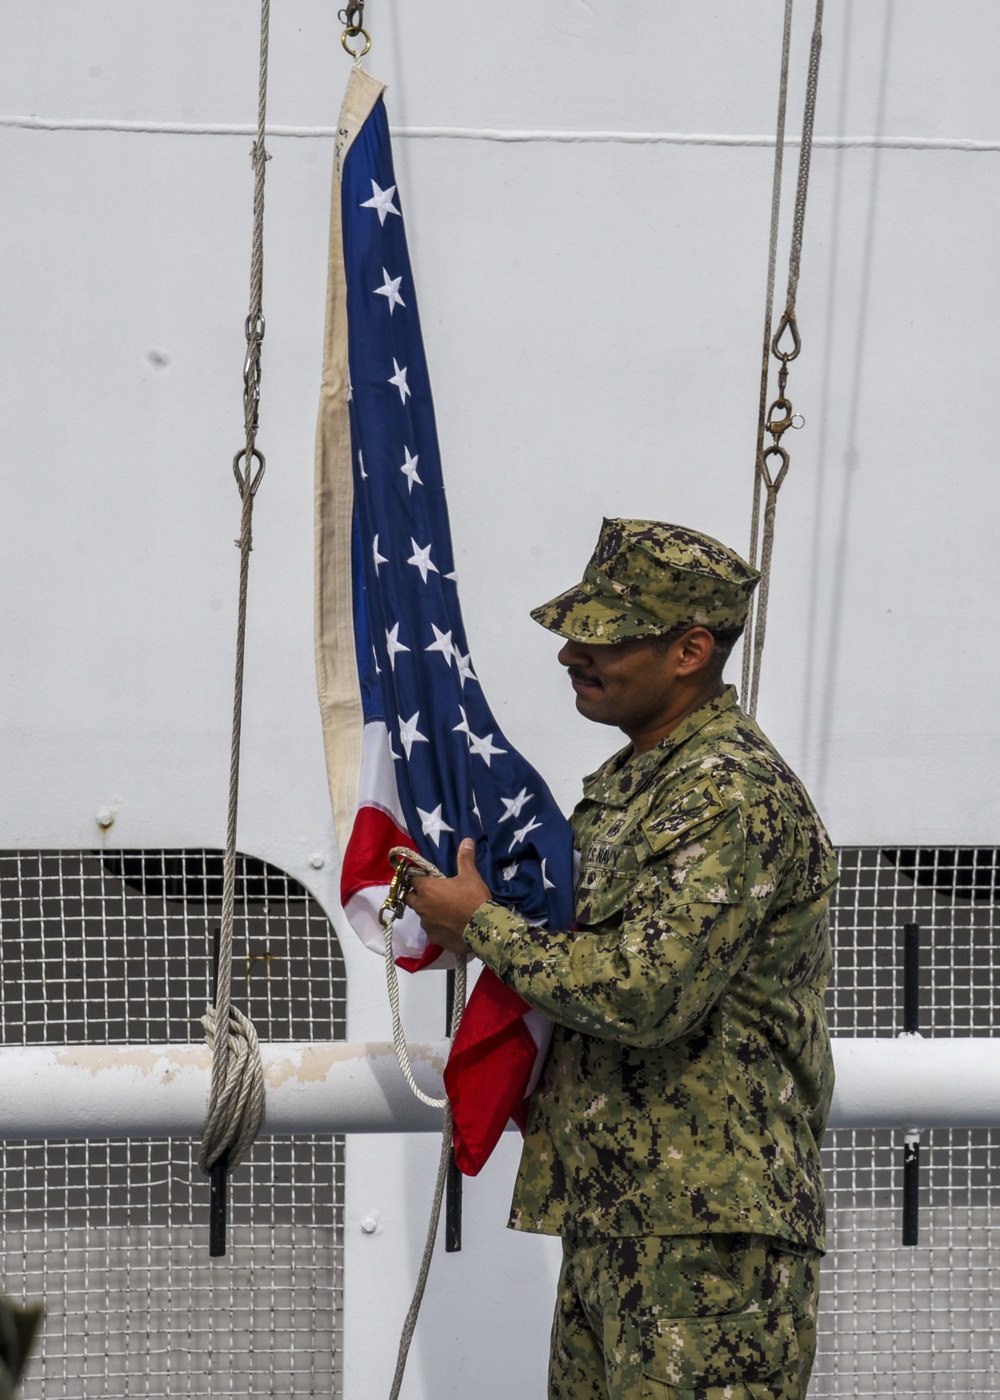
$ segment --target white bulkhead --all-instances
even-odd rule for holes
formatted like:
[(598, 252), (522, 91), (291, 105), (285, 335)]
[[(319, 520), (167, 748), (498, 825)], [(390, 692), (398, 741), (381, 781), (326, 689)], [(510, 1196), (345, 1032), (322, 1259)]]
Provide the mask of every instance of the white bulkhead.
[[(463, 602), (475, 667), (507, 736), (544, 772), (564, 808), (616, 739), (577, 718), (549, 636), (528, 619), (528, 608), (579, 578), (604, 514), (681, 520), (745, 550), (748, 534), (782, 6), (645, 0), (611, 9), (571, 0), (530, 7), (369, 0), (370, 71), (388, 82), (387, 104), (432, 379)], [(218, 847), (223, 844), (235, 623), (238, 505), (229, 463), (240, 444), (258, 11), (234, 0), (113, 6), (43, 0), (0, 12), (0, 480), (2, 848)], [(759, 719), (813, 792), (837, 845), (997, 845), (1000, 815), (995, 616), (1000, 591), (997, 229), (1000, 145), (994, 70), (1000, 23), (995, 6), (845, 2), (828, 8), (799, 309), (804, 346), (788, 388), (806, 426), (791, 437), (792, 468), (781, 496)], [(260, 444), (268, 466), (257, 500), (252, 561), (239, 848), (289, 871), (316, 895), (341, 934), (348, 975), (348, 1040), (385, 1040), (389, 1027), (380, 960), (362, 948), (342, 918), (313, 665), (313, 446), (321, 361), (333, 130), (349, 68), (333, 4), (275, 3), (272, 21)], [(436, 1259), (405, 1393), (498, 1400), (540, 1394), (558, 1246), (503, 1230), (518, 1150), (510, 1133), (481, 1177), (466, 1185), (464, 1251)], [(347, 1400), (384, 1396), (422, 1244), (438, 1145), (431, 1134), (347, 1139), (344, 1367)], [(444, 986), (430, 974), (405, 987), (408, 1028), (417, 1041), (443, 1034)], [(799, 123), (808, 25), (804, 7), (793, 53), (789, 130)]]

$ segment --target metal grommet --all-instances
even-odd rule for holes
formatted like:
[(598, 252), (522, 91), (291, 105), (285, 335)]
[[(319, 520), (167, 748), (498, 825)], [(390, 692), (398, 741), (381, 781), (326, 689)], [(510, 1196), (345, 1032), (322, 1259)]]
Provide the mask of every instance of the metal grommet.
[[(363, 27), (354, 25), (345, 29), (342, 35), (342, 45), (346, 52), (357, 62), (368, 53), (371, 47), (371, 39), (368, 33)], [(350, 46), (349, 40), (359, 35), (364, 36), (364, 47), (356, 51)]]

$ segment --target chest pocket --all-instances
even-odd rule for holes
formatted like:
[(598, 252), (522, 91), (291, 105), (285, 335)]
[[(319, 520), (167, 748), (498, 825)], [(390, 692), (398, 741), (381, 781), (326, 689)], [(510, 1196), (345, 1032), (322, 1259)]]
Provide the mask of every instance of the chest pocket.
[(729, 814), (738, 811), (740, 799), (737, 794), (723, 795), (709, 777), (702, 777), (670, 800), (668, 807), (643, 821), (641, 830), (650, 852), (673, 891), (686, 902), (727, 904), (739, 902), (742, 893), (745, 850), (742, 827), (738, 820), (727, 824), (727, 839), (721, 839), (715, 829)]
[(589, 845), (582, 858), (575, 898), (576, 921), (579, 925), (592, 927), (614, 918), (619, 914), (630, 891), (634, 889), (639, 872), (639, 861), (635, 849), (598, 842)]

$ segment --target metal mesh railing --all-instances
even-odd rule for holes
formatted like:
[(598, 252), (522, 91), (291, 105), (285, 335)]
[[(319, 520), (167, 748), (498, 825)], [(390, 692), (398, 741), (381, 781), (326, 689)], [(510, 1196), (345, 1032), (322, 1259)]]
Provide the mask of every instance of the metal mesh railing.
[[(339, 1395), (339, 1333), (341, 1310), (342, 1146), (338, 1138), (260, 1141), (234, 1181), (230, 1258), (210, 1265), (207, 1250), (207, 1191), (188, 1141), (9, 1144), (1, 1151), (0, 1194), (4, 1239), (3, 1285), (14, 1295), (45, 1298), (48, 1312), (42, 1354), (32, 1360), (25, 1400), (115, 1400), (119, 1397)], [(920, 1246), (900, 1248), (902, 1202), (899, 1134), (853, 1131), (831, 1134), (826, 1149), (831, 1251), (824, 1264), (819, 1353), (812, 1395), (858, 1400), (922, 1395), (982, 1400), (1000, 1395), (1000, 1297), (997, 1292), (1000, 1132), (937, 1130), (925, 1136)], [(222, 865), (217, 852), (99, 854), (34, 852), (0, 856), (0, 1027), (7, 1043), (133, 1042), (196, 1039), (207, 987), (207, 949), (218, 912)], [(924, 932), (925, 1031), (938, 1035), (1000, 1035), (998, 851), (841, 851), (843, 878), (834, 906), (835, 971), (829, 1000), (834, 1035), (894, 1035), (901, 1027), (900, 938), (903, 923), (918, 922)], [(242, 860), (238, 881), (236, 978), (264, 1039), (324, 1039), (344, 1034), (344, 972), (335, 936), (323, 912), (283, 872)]]
[[(1000, 1131), (941, 1129), (923, 1135), (920, 1244), (911, 1250), (900, 1247), (902, 1212), (901, 1133), (850, 1130), (831, 1134), (825, 1147), (830, 1252), (824, 1262), (819, 1352), (811, 1395), (859, 1400), (930, 1396), (967, 1400), (994, 1400), (1000, 1392), (1000, 1282), (994, 1267), (1000, 1263)], [(828, 1004), (833, 1035), (893, 1035), (902, 1029), (901, 938), (903, 923), (918, 922), (922, 931), (924, 976), (923, 1033), (941, 1036), (1000, 1035), (1000, 911), (997, 907), (999, 852), (994, 850), (841, 850), (842, 880), (833, 908), (835, 967)]]
[[(289, 1140), (261, 1138), (231, 1184), (230, 1257), (210, 1263), (208, 1252), (208, 1184), (196, 1167), (197, 1145), (186, 1140), (5, 1144), (0, 1159), (0, 1219), (3, 1225), (3, 1288), (14, 1296), (44, 1299), (47, 1314), (40, 1354), (33, 1358), (24, 1388), (24, 1400), (116, 1400), (120, 1397), (326, 1397), (339, 1395), (343, 1179), (341, 1138), (304, 1136)], [(197, 1040), (208, 988), (207, 961), (221, 896), (221, 855), (207, 851), (98, 854), (48, 851), (0, 854), (0, 1026), (5, 1043), (111, 1043)], [(234, 993), (266, 1040), (344, 1038), (346, 980), (336, 936), (325, 915), (294, 880), (275, 868), (241, 857), (238, 864)]]

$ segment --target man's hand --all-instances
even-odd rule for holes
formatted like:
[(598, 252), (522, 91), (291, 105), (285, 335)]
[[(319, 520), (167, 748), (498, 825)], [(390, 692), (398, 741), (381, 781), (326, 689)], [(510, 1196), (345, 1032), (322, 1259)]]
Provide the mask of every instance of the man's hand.
[(458, 874), (454, 877), (442, 879), (414, 874), (412, 888), (406, 899), (407, 905), (416, 911), (430, 940), (439, 946), (456, 953), (466, 953), (470, 951), (462, 935), (469, 920), (481, 904), (492, 898), (489, 889), (478, 873), (475, 862), (475, 842), (469, 838), (460, 843), (457, 859)]

